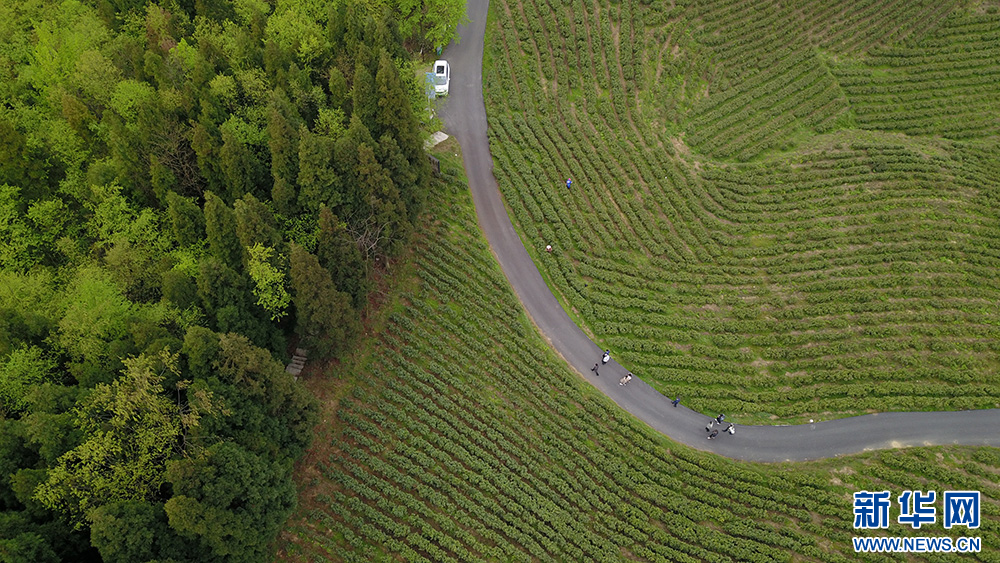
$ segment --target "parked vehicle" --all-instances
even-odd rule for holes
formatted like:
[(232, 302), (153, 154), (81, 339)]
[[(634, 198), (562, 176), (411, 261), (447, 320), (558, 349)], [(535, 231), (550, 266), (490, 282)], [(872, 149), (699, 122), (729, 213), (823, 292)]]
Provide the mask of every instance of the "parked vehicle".
[(434, 83), (435, 93), (437, 96), (444, 95), (448, 95), (450, 84), (450, 66), (447, 60), (437, 60), (434, 64)]

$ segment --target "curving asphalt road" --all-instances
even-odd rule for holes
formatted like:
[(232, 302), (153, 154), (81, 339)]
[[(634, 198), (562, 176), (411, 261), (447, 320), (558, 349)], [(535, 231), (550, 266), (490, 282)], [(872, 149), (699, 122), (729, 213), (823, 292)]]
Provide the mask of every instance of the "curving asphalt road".
[(481, 228), (515, 292), (538, 329), (568, 364), (624, 409), (672, 439), (695, 448), (738, 459), (768, 462), (812, 460), (872, 450), (913, 446), (957, 444), (1000, 446), (1000, 409), (975, 411), (941, 412), (884, 413), (796, 426), (738, 426), (735, 435), (722, 434), (715, 440), (707, 441), (704, 427), (709, 418), (682, 406), (674, 408), (669, 399), (636, 377), (625, 388), (617, 383), (626, 370), (612, 360), (597, 378), (589, 371), (602, 352), (565, 313), (544, 281), (512, 225), (497, 186), (487, 136), (487, 124), (482, 88), (482, 65), (488, 0), (468, 0), (469, 24), (459, 28), (461, 43), (449, 45), (442, 56), (451, 62), (452, 77), (449, 97), (440, 100), (438, 112), (446, 124), (447, 132), (456, 137), (462, 147), (464, 163)]

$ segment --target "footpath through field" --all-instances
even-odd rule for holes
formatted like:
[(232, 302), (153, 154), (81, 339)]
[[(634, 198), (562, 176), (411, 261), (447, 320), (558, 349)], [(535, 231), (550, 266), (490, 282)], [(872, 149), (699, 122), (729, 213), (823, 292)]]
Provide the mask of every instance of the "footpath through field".
[(497, 187), (487, 137), (487, 122), (482, 91), (482, 64), (488, 0), (468, 0), (469, 25), (460, 28), (461, 43), (449, 45), (442, 57), (450, 61), (452, 74), (449, 97), (438, 103), (448, 132), (457, 138), (464, 154), (464, 163), (481, 228), (515, 292), (538, 329), (567, 363), (624, 409), (675, 441), (732, 458), (768, 462), (810, 460), (871, 450), (911, 446), (955, 444), (1000, 446), (1000, 409), (982, 411), (885, 413), (796, 426), (739, 426), (734, 436), (721, 433), (716, 440), (707, 441), (705, 427), (709, 417), (681, 406), (674, 409), (669, 399), (636, 377), (625, 388), (617, 383), (626, 370), (613, 361), (600, 369), (601, 375), (595, 378), (590, 369), (603, 353), (568, 316), (543, 280), (512, 225)]

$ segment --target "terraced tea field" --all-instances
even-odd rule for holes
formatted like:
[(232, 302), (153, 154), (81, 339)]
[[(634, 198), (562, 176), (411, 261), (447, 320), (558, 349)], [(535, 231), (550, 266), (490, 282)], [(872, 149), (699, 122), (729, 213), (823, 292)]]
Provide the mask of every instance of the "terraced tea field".
[(323, 416), (334, 433), (327, 442), (315, 445), (304, 473), (299, 511), (282, 537), (281, 561), (437, 561), (599, 561), (744, 562), (857, 560), (849, 540), (854, 532), (851, 493), (856, 490), (967, 489), (983, 492), (982, 527), (972, 535), (964, 527), (945, 531), (939, 524), (916, 531), (892, 522), (891, 535), (982, 536), (983, 553), (963, 556), (963, 561), (996, 560), (985, 547), (1000, 546), (1000, 489), (995, 468), (1000, 462), (995, 448), (942, 448), (895, 451), (817, 463), (773, 467), (735, 462), (673, 444), (624, 413), (555, 358), (527, 320), (478, 231), (470, 198), (454, 175), (447, 192), (435, 195), (428, 208), (442, 210), (419, 237), (414, 280), (400, 285), (408, 287), (368, 363), (334, 374), (329, 385), (343, 389), (338, 404)]
[(593, 0), (493, 0), (487, 30), (484, 88), (496, 176), (513, 218), (544, 276), (585, 330), (639, 376), (670, 396), (680, 393), (695, 410), (732, 413), (741, 421), (795, 421), (885, 410), (973, 409), (1000, 406), (1000, 97), (1000, 17), (996, 3), (959, 2), (690, 1), (676, 4)]

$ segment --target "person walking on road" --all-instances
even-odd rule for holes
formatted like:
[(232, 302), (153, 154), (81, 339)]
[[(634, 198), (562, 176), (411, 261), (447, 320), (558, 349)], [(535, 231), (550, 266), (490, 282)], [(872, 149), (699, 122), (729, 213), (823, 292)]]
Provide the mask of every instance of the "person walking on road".
[(715, 420), (711, 418), (705, 428), (707, 432), (711, 431), (715, 424)]
[(633, 375), (629, 372), (630, 373), (627, 373), (624, 379), (624, 384), (627, 385), (632, 379)]
[(597, 363), (595, 363), (594, 367), (590, 370), (595, 373), (595, 375), (599, 376), (599, 370), (598, 372), (599, 364)]
[(681, 399), (681, 398), (678, 394), (677, 398), (676, 398), (672, 401), (673, 407), (677, 407)]
[(713, 430), (711, 434), (708, 437), (708, 439), (714, 439), (718, 436), (719, 432), (718, 430)]
[(716, 417), (716, 421), (721, 424), (723, 421), (725, 417), (724, 414), (721, 414)]
[(731, 435), (734, 435), (735, 433), (735, 425), (731, 423), (730, 423), (729, 427), (725, 430)]
[(610, 354), (610, 350), (605, 350), (604, 354), (602, 358), (602, 362), (603, 364), (607, 364), (610, 360), (611, 359)]

